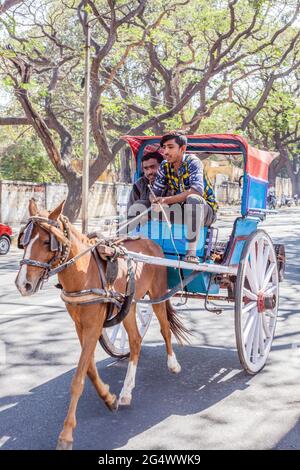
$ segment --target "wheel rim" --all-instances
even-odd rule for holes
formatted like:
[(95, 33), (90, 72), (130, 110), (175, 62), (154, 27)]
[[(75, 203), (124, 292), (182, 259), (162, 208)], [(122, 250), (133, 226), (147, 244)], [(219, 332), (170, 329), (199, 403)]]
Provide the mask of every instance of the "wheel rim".
[(0, 241), (0, 252), (6, 253), (9, 249), (10, 243), (9, 245), (9, 241), (5, 238), (2, 238)]
[[(123, 322), (122, 322), (117, 325), (113, 327), (109, 328), (104, 328), (103, 330), (101, 339), (105, 350), (113, 356), (120, 357), (124, 357), (129, 355), (130, 351), (127, 332), (124, 327)], [(137, 304), (136, 309), (136, 316), (138, 329), (140, 334), (143, 339), (149, 327), (153, 315), (153, 311), (151, 305)]]
[(236, 327), (237, 345), (240, 359), (242, 364), (247, 371), (251, 373), (256, 373), (263, 367), (267, 359), (271, 347), (276, 325), (278, 306), (278, 273), (276, 256), (272, 241), (266, 233), (261, 231), (256, 233), (247, 246), (245, 255), (237, 287), (238, 293), (238, 298), (236, 304)]

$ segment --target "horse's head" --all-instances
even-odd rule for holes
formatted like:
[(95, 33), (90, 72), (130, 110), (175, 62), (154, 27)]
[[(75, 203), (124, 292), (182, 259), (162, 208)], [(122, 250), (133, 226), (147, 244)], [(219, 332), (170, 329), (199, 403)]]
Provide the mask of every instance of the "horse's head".
[(47, 276), (50, 269), (66, 260), (69, 253), (70, 241), (63, 220), (62, 212), (64, 201), (55, 209), (50, 214), (46, 211), (39, 211), (33, 198), (29, 203), (29, 214), (30, 216), (26, 225), (20, 232), (18, 240), (18, 247), (24, 250), (24, 255), (20, 264), (20, 268), (15, 282), (18, 289), (23, 296), (32, 295), (37, 291), (41, 283)]

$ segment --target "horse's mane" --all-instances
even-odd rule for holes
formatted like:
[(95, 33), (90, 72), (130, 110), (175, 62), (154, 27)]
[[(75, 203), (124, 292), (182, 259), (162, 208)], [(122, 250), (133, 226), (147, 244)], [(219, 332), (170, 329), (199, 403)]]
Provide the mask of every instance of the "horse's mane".
[[(69, 221), (69, 225), (72, 232), (75, 235), (77, 240), (83, 244), (90, 246), (94, 245), (95, 244), (97, 240), (97, 236), (89, 237), (87, 235), (83, 234)], [(43, 216), (41, 217), (49, 218), (50, 213), (51, 212), (44, 209), (40, 210), (38, 215)]]
[(83, 244), (90, 246), (95, 244), (97, 240), (97, 237), (90, 238), (86, 235), (81, 233), (74, 225), (69, 222), (72, 233), (75, 234), (77, 239)]

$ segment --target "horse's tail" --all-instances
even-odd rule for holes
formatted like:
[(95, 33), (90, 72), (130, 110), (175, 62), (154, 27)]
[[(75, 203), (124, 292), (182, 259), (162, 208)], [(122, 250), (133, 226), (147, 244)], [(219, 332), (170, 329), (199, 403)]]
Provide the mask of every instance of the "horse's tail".
[(166, 300), (166, 306), (167, 316), (170, 326), (171, 332), (173, 333), (177, 340), (179, 344), (184, 345), (182, 344), (187, 343), (189, 344), (191, 342), (189, 337), (193, 334), (183, 325), (183, 324), (178, 314), (171, 304), (170, 300)]

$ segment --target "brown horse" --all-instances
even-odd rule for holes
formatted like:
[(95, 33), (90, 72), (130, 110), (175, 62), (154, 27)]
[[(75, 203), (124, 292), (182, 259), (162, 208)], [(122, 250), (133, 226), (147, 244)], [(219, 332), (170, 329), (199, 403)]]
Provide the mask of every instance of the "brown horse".
[[(40, 283), (46, 273), (58, 267), (58, 278), (64, 293), (81, 292), (96, 288), (101, 291), (103, 286), (96, 261), (91, 249), (96, 242), (79, 233), (62, 214), (63, 203), (50, 213), (46, 211), (38, 211), (35, 201), (31, 200), (29, 204), (30, 219), (23, 235), (24, 256), (16, 280), (16, 285), (23, 296), (32, 295), (38, 290)], [(109, 386), (102, 381), (98, 374), (94, 359), (95, 349), (106, 319), (109, 304), (103, 303), (76, 305), (67, 303), (66, 307), (75, 324), (82, 350), (75, 375), (72, 381), (70, 405), (58, 441), (57, 449), (72, 449), (73, 431), (76, 425), (76, 410), (79, 399), (83, 391), (86, 374), (90, 378), (98, 394), (110, 410), (116, 410), (118, 406), (126, 406), (130, 405), (135, 384), (136, 369), (141, 348), (141, 338), (137, 327), (135, 311), (135, 302), (131, 304), (129, 311), (123, 322), (128, 335), (130, 350), (129, 362), (126, 377), (118, 400), (109, 390)], [(135, 288), (134, 299), (142, 299), (147, 293), (151, 299), (159, 298), (167, 292), (167, 273), (165, 267), (146, 264), (132, 261), (134, 272)], [(167, 353), (167, 366), (172, 373), (179, 373), (181, 369), (171, 345), (171, 330), (179, 342), (185, 339), (187, 331), (179, 320), (169, 301), (153, 305), (154, 311), (159, 321), (162, 335), (165, 341)], [(157, 257), (164, 257), (160, 247), (149, 239), (125, 240), (122, 245), (129, 250)], [(126, 293), (128, 274), (128, 264), (125, 258), (117, 257), (117, 273), (112, 287), (115, 293)], [(105, 273), (108, 262), (104, 257), (101, 261)]]

